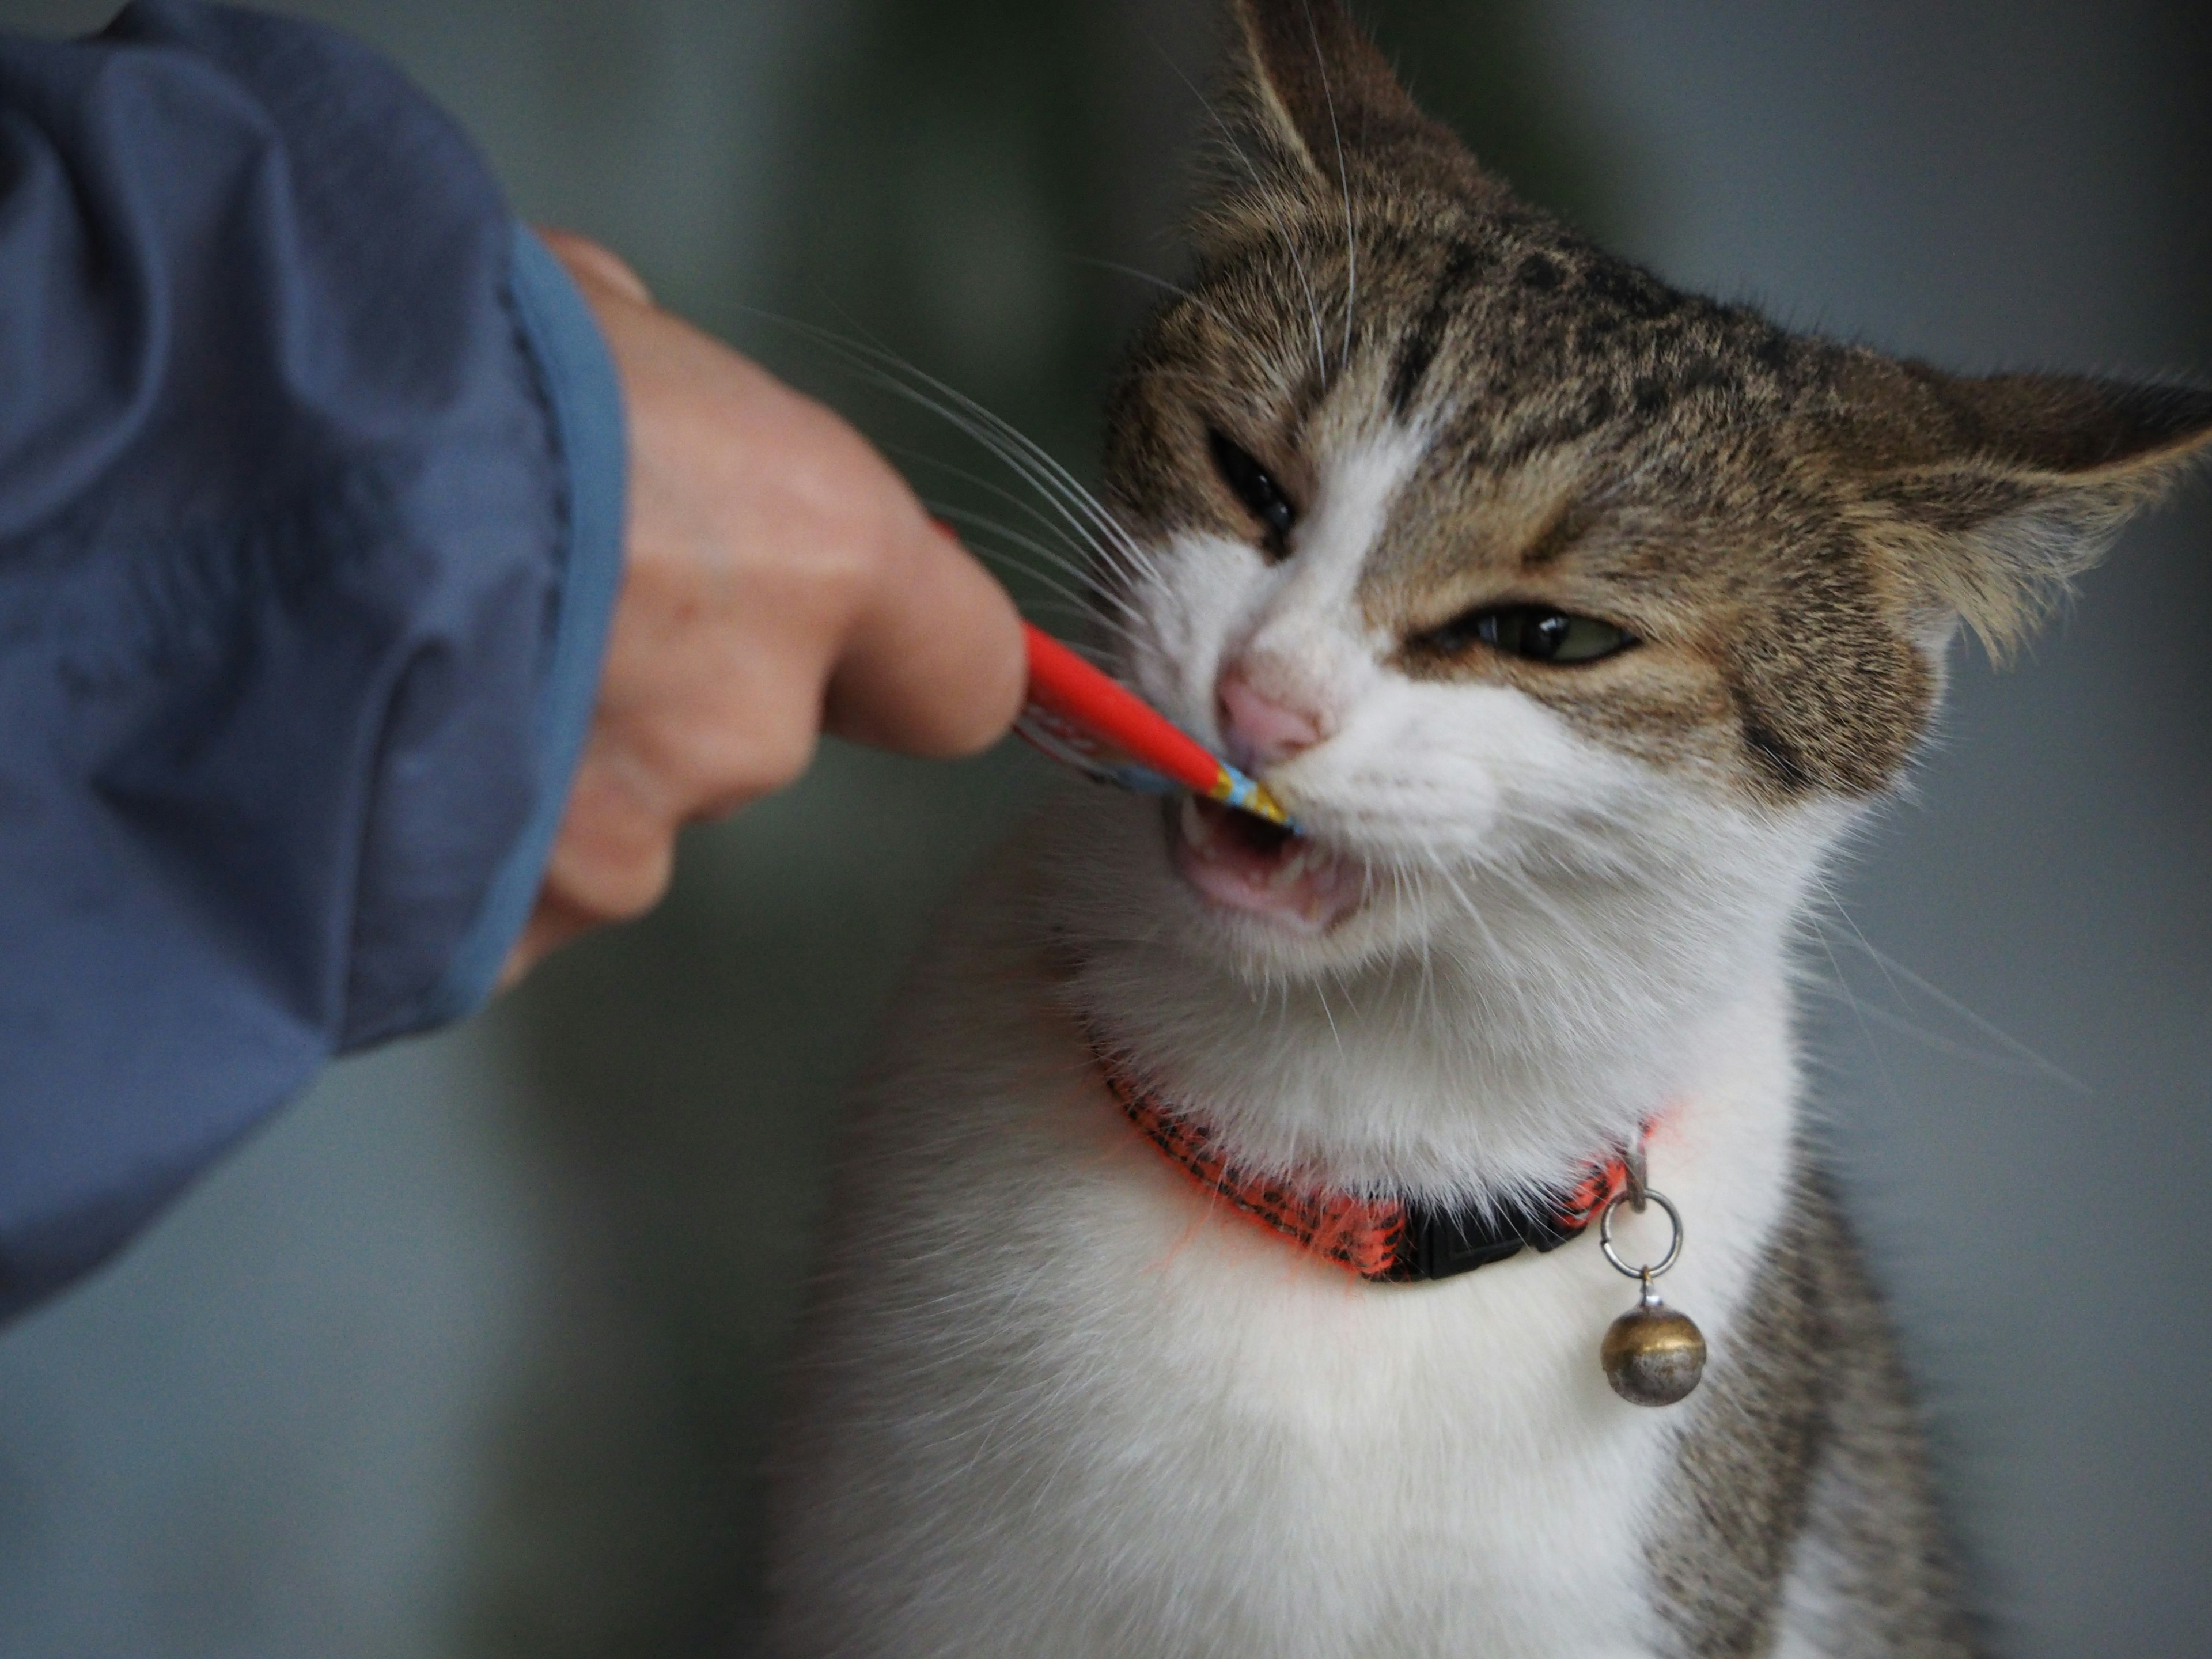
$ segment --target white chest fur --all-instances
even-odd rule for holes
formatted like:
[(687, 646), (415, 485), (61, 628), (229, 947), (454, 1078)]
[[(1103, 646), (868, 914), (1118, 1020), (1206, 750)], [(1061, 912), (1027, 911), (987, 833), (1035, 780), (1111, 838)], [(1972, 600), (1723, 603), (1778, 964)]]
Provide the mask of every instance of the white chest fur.
[[(1597, 1365), (1600, 1337), (1635, 1293), (1587, 1238), (1433, 1285), (1368, 1285), (1218, 1207), (1127, 1125), (1104, 1091), (1010, 880), (943, 945), (862, 1109), (832, 1222), (834, 1267), (794, 1378), (796, 1415), (779, 1481), (778, 1643), (789, 1654), (1625, 1655), (1648, 1652), (1656, 1634), (1643, 1574), (1644, 1541), (1679, 1419), (1617, 1401)], [(1653, 1176), (1685, 1212), (1689, 1246), (1665, 1288), (1722, 1352), (1785, 1182), (1795, 1087), (1782, 987), (1773, 983), (1729, 1010), (1699, 1046), (1714, 1061), (1668, 1105), (1652, 1143)], [(1622, 1226), (1625, 1249), (1663, 1247), (1656, 1217)]]

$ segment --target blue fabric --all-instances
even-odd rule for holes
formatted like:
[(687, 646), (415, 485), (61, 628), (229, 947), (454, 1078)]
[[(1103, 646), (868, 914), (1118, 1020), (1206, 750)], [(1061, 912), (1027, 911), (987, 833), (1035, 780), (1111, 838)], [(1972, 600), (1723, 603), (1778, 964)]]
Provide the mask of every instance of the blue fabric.
[(573, 282), (536, 235), (517, 226), (509, 288), (526, 342), (541, 372), (558, 449), (566, 462), (567, 492), (561, 549), (562, 588), (558, 617), (539, 696), (535, 736), (538, 775), (562, 786), (542, 790), (531, 817), (489, 884), (482, 907), (441, 981), (426, 997), (416, 1023), (428, 1026), (460, 1018), (485, 1001), (534, 904), (595, 708), (609, 619), (620, 588), (626, 506), (627, 439), (617, 374), (602, 334)]
[(88, 42), (0, 41), (0, 1317), (95, 1264), (337, 1052), (422, 1029), (479, 1000), (526, 915), (580, 745), (619, 568), (623, 444), (612, 373), (578, 297), (535, 240), (520, 238), (495, 185), (459, 132), (389, 66), (343, 38), (301, 24), (173, 0), (146, 0)]

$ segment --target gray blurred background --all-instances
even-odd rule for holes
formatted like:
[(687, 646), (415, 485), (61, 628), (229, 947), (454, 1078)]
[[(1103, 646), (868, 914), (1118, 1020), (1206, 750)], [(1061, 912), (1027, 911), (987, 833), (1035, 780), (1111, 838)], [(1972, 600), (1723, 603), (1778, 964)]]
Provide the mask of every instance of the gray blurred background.
[[(1036, 779), (1024, 755), (929, 767), (833, 747), (801, 788), (689, 842), (672, 900), (645, 924), (583, 944), (468, 1027), (341, 1067), (100, 1279), (0, 1336), (0, 1654), (9, 1659), (514, 1659), (742, 1653), (757, 1607), (755, 1466), (840, 1090), (933, 903), (1019, 812)], [(2002, 677), (1965, 660), (1940, 744), (1838, 884), (1838, 908), (1808, 948), (1822, 1107), (1929, 1399), (1978, 1597), (2005, 1655), (2204, 1656), (2212, 1611), (2212, 487), (2135, 532), (2026, 663)], [(1102, 374), (1148, 290), (1119, 265), (1168, 276), (1212, 24), (1198, 0), (319, 0), (291, 8), (356, 29), (403, 62), (482, 142), (525, 214), (605, 238), (672, 304), (855, 416), (935, 500), (975, 507), (981, 459), (768, 317), (876, 339), (1001, 412), (1086, 473)], [(1834, 5), (1810, 0), (1373, 0), (1364, 9), (1419, 93), (1522, 187), (1682, 283), (1764, 303), (1790, 322), (1970, 368), (2033, 366), (2212, 373), (2212, 33), (2199, 6), (1996, 0)], [(0, 25), (58, 31), (100, 21), (112, 6), (0, 0)]]

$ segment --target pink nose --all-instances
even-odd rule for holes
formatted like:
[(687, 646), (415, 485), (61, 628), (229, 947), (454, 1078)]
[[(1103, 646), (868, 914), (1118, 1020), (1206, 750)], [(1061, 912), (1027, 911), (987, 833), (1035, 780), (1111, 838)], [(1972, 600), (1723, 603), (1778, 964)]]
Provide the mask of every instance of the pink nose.
[(1288, 758), (1320, 743), (1324, 734), (1316, 716), (1262, 693), (1234, 668), (1219, 681), (1218, 694), (1222, 734), (1231, 761), (1244, 769), (1257, 769)]

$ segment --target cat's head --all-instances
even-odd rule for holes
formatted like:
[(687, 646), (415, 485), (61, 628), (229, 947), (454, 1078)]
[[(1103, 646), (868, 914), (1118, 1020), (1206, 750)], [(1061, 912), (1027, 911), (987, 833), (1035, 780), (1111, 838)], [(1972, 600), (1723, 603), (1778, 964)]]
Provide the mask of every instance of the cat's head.
[(1341, 974), (1437, 948), (1512, 958), (1534, 933), (1645, 927), (1667, 951), (1788, 912), (1822, 850), (1906, 769), (1941, 695), (1946, 648), (1961, 620), (2001, 653), (2212, 434), (2212, 392), (2065, 377), (1963, 378), (1780, 329), (1751, 311), (1682, 295), (1522, 202), (1417, 107), (1336, 0), (1235, 0), (1232, 88), (1221, 129), (1233, 180), (1194, 224), (1195, 274), (1136, 340), (1109, 411), (1106, 495), (1134, 544), (1117, 571), (1127, 672), (1172, 715), (1258, 774), (1313, 833), (1287, 844), (1231, 814), (1194, 811), (1148, 843), (1164, 938), (1271, 981)]

